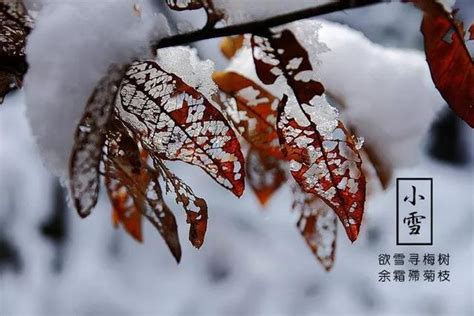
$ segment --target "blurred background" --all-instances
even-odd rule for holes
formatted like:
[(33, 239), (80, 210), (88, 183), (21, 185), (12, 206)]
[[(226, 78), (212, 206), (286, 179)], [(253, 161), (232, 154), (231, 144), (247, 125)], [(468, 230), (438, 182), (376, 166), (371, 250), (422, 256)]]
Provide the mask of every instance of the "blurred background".
[[(169, 164), (209, 205), (210, 217), (205, 245), (198, 251), (187, 243), (187, 228), (182, 210), (168, 197), (168, 201), (178, 220), (183, 251), (182, 262), (177, 266), (160, 237), (151, 225), (145, 224), (145, 242), (139, 245), (122, 231), (112, 227), (110, 204), (104, 194), (92, 215), (83, 220), (67, 206), (64, 191), (58, 181), (43, 166), (24, 114), (25, 106), (22, 91), (8, 96), (0, 110), (0, 315), (256, 315), (473, 315), (473, 276), (474, 242), (473, 238), (474, 146), (473, 131), (453, 115), (447, 106), (439, 114), (423, 144), (423, 155), (418, 165), (396, 170), (394, 177), (430, 177), (434, 179), (434, 245), (423, 247), (395, 246), (395, 190), (393, 181), (388, 189), (371, 197), (368, 203), (359, 239), (352, 245), (339, 228), (335, 266), (329, 273), (324, 270), (307, 247), (296, 228), (296, 214), (291, 213), (290, 187), (283, 187), (264, 210), (260, 207), (255, 196), (248, 190), (241, 199), (235, 199), (199, 170), (180, 163)], [(418, 31), (421, 18), (419, 11), (407, 5), (391, 4), (326, 15), (322, 18), (346, 24), (362, 32), (372, 41), (388, 47), (422, 49), (422, 37)], [(450, 253), (451, 282), (378, 283), (378, 253)], [(219, 69), (225, 62), (218, 52), (218, 41), (212, 40), (195, 44), (203, 57), (215, 59)], [(457, 1), (465, 20), (473, 21), (474, 7), (471, 0)]]

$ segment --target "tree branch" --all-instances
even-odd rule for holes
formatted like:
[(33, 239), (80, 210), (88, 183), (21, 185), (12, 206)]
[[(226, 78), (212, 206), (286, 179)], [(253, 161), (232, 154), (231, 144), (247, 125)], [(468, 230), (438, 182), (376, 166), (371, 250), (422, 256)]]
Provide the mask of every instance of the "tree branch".
[(357, 8), (384, 2), (384, 0), (340, 0), (315, 7), (292, 12), (285, 14), (279, 15), (262, 20), (228, 26), (220, 28), (202, 29), (187, 33), (179, 34), (153, 42), (151, 46), (153, 50), (160, 48), (182, 45), (198, 41), (215, 38), (250, 33), (257, 33), (260, 31), (299, 20), (309, 18), (343, 10)]

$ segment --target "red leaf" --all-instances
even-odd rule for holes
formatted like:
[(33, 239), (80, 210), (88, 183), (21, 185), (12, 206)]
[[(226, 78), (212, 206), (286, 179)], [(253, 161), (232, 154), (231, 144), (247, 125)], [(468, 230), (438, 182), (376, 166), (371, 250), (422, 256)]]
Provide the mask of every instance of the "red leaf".
[(334, 131), (327, 135), (321, 135), (307, 113), (301, 108), (306, 117), (305, 123), (298, 120), (290, 113), (285, 113), (285, 98), (280, 106), (277, 126), (283, 153), (290, 162), (290, 171), (297, 182), (305, 192), (316, 194), (331, 207), (335, 210), (343, 225), (350, 240), (355, 241), (358, 235), (363, 214), (365, 199), (365, 179), (362, 169), (360, 156), (352, 138), (340, 122)]
[(72, 150), (69, 167), (70, 189), (71, 195), (76, 209), (81, 217), (87, 217), (97, 202), (99, 187), (99, 168), (102, 151), (105, 141), (105, 134), (106, 128), (112, 113), (116, 92), (124, 73), (124, 69), (120, 67), (112, 66), (108, 73), (99, 83), (88, 101), (82, 118), (77, 127), (75, 135), (75, 141)]
[(200, 167), (222, 186), (230, 190), (237, 196), (241, 196), (244, 189), (244, 161), (239, 142), (234, 132), (222, 114), (202, 95), (198, 91), (184, 83), (178, 76), (165, 72), (155, 61), (146, 61), (133, 64), (126, 73), (117, 99), (116, 108), (120, 118), (142, 143), (144, 147), (152, 157), (170, 160), (180, 160)]
[(340, 122), (335, 130), (327, 135), (321, 135), (306, 109), (313, 105), (313, 100), (324, 93), (324, 87), (315, 79), (315, 75), (306, 50), (300, 45), (291, 31), (285, 30), (279, 33), (266, 32), (265, 37), (252, 36), (252, 45), (254, 61), (259, 78), (266, 84), (273, 84), (279, 76), (284, 76), (293, 91), (306, 120), (303, 125), (295, 118), (293, 113), (285, 113), (286, 97), (282, 100), (279, 108), (277, 128), (283, 153), (290, 162), (290, 171), (297, 182), (305, 192), (316, 194), (336, 212), (344, 226), (350, 240), (355, 241), (358, 235), (363, 214), (365, 199), (365, 178), (362, 171), (360, 156), (352, 138)]
[[(445, 10), (443, 6), (436, 1), (430, 0), (410, 0), (425, 12), (421, 27), (424, 38), (425, 53), (433, 81), (442, 96), (454, 112), (470, 126), (474, 128), (474, 67), (473, 60), (464, 41), (464, 31), (461, 23), (455, 19), (453, 15)], [(471, 41), (474, 33), (470, 31)], [(470, 30), (474, 27), (472, 24)]]
[(314, 195), (302, 192), (299, 187), (294, 186), (293, 191), (294, 197), (293, 210), (297, 211), (300, 215), (297, 225), (300, 232), (313, 253), (328, 272), (334, 265), (337, 233), (337, 216), (328, 206)]
[(263, 88), (252, 81), (234, 72), (214, 72), (213, 78), (220, 90), (226, 93), (236, 104), (236, 113), (230, 116), (240, 134), (254, 147), (259, 149), (266, 155), (270, 155), (279, 158), (283, 158), (279, 148), (278, 137), (276, 130), (276, 117), (279, 100)]
[(176, 196), (176, 202), (184, 208), (187, 214), (187, 223), (190, 224), (189, 239), (191, 241), (192, 245), (199, 249), (203, 244), (207, 228), (208, 212), (207, 204), (205, 200), (196, 196), (195, 195), (191, 188), (169, 170), (158, 158), (154, 158), (155, 169), (160, 170), (167, 184), (168, 192), (172, 187)]
[(277, 33), (270, 33), (265, 37), (253, 35), (251, 41), (255, 66), (258, 75), (261, 81), (266, 84), (273, 84), (280, 75), (284, 76), (295, 94), (300, 104), (309, 104), (314, 97), (324, 94), (324, 86), (314, 78), (314, 72), (307, 52), (303, 46), (299, 43), (293, 33), (287, 29)]
[(286, 173), (281, 160), (254, 149), (250, 149), (247, 156), (246, 162), (247, 174), (247, 178), (250, 186), (256, 195), (259, 201), (264, 206), (272, 196), (287, 180)]

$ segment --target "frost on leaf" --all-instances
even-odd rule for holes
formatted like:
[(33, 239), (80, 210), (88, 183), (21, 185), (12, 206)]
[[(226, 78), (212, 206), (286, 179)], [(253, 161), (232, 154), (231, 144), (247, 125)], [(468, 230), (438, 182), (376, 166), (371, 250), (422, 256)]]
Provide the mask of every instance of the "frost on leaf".
[(248, 182), (251, 188), (257, 197), (261, 205), (265, 205), (273, 195), (287, 180), (286, 171), (283, 164), (283, 161), (254, 149), (250, 149), (247, 155), (246, 161), (247, 175)]
[(320, 134), (308, 114), (306, 125), (300, 124), (291, 113), (285, 112), (285, 99), (279, 109), (277, 128), (283, 153), (290, 164), (290, 170), (296, 181), (305, 192), (315, 194), (328, 204), (335, 211), (342, 223), (350, 240), (355, 241), (358, 235), (364, 209), (366, 181), (362, 169), (362, 162), (354, 141), (340, 121), (334, 131), (325, 135)]
[(107, 125), (111, 116), (117, 90), (124, 72), (123, 67), (112, 66), (107, 74), (99, 83), (86, 104), (85, 110), (76, 130), (70, 161), (69, 170), (70, 192), (76, 209), (81, 217), (87, 217), (97, 202), (99, 187), (99, 171), (101, 155), (105, 140), (106, 125)]
[(412, 0), (415, 4), (425, 10), (424, 16), (421, 27), (424, 38), (425, 54), (435, 86), (454, 112), (467, 123), (474, 129), (474, 66), (472, 58), (464, 40), (465, 34), (462, 23), (456, 20), (452, 14), (446, 11), (442, 5), (435, 1), (431, 0)]
[(278, 137), (276, 130), (276, 117), (279, 100), (259, 85), (237, 73), (233, 72), (215, 72), (213, 78), (220, 90), (226, 93), (232, 99), (227, 102), (234, 102), (236, 107), (236, 115), (231, 115), (234, 124), (239, 132), (253, 147), (257, 148), (266, 155), (270, 155), (277, 158), (281, 158), (282, 154), (279, 148)]
[(159, 182), (159, 173), (147, 165), (145, 155), (141, 156), (138, 145), (119, 121), (114, 119), (109, 123), (105, 151), (103, 156), (105, 181), (108, 193), (113, 206), (114, 216), (135, 239), (142, 241), (141, 215), (151, 222), (160, 233), (178, 263), (181, 257), (181, 250), (175, 218), (168, 206), (164, 203), (162, 191)]
[(207, 204), (205, 200), (196, 196), (190, 187), (168, 169), (159, 158), (153, 158), (154, 162), (155, 168), (161, 172), (167, 184), (167, 191), (173, 190), (176, 196), (176, 202), (182, 206), (185, 210), (187, 215), (187, 223), (190, 224), (189, 239), (194, 247), (199, 248), (202, 246), (207, 228), (208, 212)]
[(166, 72), (154, 61), (136, 62), (128, 69), (119, 92), (116, 104), (116, 110), (120, 118), (132, 132), (152, 158), (158, 158), (166, 160), (180, 160), (200, 167), (222, 186), (230, 190), (237, 196), (241, 196), (244, 189), (244, 161), (239, 142), (231, 127), (222, 114), (199, 92), (182, 81), (178, 76)]
[(217, 22), (223, 18), (223, 14), (218, 10), (216, 10), (212, 0), (166, 0), (166, 2), (171, 9), (179, 11), (188, 10), (194, 10), (204, 8), (206, 12), (208, 18), (206, 27), (210, 27), (214, 26)]
[(22, 82), (23, 76), (26, 72), (28, 66), (27, 65), (25, 53), (26, 39), (32, 27), (32, 21), (28, 15), (27, 11), (21, 0), (0, 0), (0, 104), (2, 103), (5, 96), (11, 91), (22, 86)]
[(295, 186), (293, 188), (294, 201), (293, 204), (293, 210), (299, 214), (299, 219), (297, 223), (297, 227), (300, 232), (313, 253), (328, 272), (334, 265), (337, 234), (337, 216), (325, 203), (315, 196), (301, 191), (299, 187)]
[(279, 76), (283, 76), (294, 92), (300, 104), (311, 104), (312, 99), (316, 96), (321, 96), (324, 92), (324, 87), (316, 78), (306, 49), (299, 43), (293, 33), (289, 30), (283, 30), (282, 32), (272, 33), (268, 32), (265, 37), (261, 36), (253, 35), (251, 40), (254, 62), (258, 77), (264, 84), (273, 84)]

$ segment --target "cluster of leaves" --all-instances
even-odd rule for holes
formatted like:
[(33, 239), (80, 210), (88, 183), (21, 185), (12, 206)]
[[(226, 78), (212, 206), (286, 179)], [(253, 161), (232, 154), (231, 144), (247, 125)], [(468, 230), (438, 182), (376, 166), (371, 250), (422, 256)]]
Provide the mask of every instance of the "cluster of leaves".
[[(165, 71), (155, 60), (138, 61), (128, 65), (113, 65), (99, 83), (86, 104), (85, 111), (76, 131), (69, 172), (70, 192), (76, 208), (82, 217), (88, 216), (97, 202), (102, 177), (113, 209), (112, 216), (114, 225), (120, 225), (138, 241), (142, 241), (142, 218), (146, 219), (157, 229), (177, 261), (182, 257), (175, 216), (164, 201), (163, 192), (172, 192), (186, 213), (190, 241), (197, 249), (203, 244), (207, 227), (208, 211), (206, 202), (168, 168), (165, 162), (179, 160), (201, 168), (220, 185), (239, 197), (244, 193), (245, 178), (262, 205), (266, 204), (277, 190), (292, 177), (294, 198), (293, 209), (299, 216), (297, 228), (316, 257), (327, 270), (333, 267), (338, 219), (342, 224), (349, 239), (354, 242), (359, 234), (366, 197), (366, 170), (374, 166), (382, 183), (390, 181), (390, 172), (380, 164), (370, 145), (363, 151), (344, 122), (336, 121), (330, 128), (317, 125), (313, 109), (318, 102), (325, 102), (325, 87), (317, 79), (307, 51), (288, 28), (278, 30), (264, 29), (248, 35), (256, 72), (260, 82), (256, 82), (235, 72), (217, 72), (212, 76), (220, 91), (213, 96), (206, 96), (173, 73)], [(470, 125), (474, 126), (472, 104), (474, 100), (472, 60), (466, 47), (462, 25), (435, 0), (410, 0), (425, 11), (422, 25), (427, 59), (435, 85), (456, 113)], [(32, 26), (21, 0), (1, 0), (0, 5), (1, 50), (0, 75), (0, 97), (21, 84), (21, 79), (26, 70), (25, 51), (26, 37)], [(202, 31), (211, 31), (226, 16), (215, 8), (211, 0), (166, 0), (166, 4), (175, 11), (205, 9), (208, 19)], [(225, 38), (221, 46), (224, 55), (230, 59), (243, 44), (244, 35)], [(265, 86), (274, 84), (277, 80), (286, 84), (288, 92), (280, 99), (269, 92)], [(247, 152), (245, 161), (239, 138), (245, 139)]]

